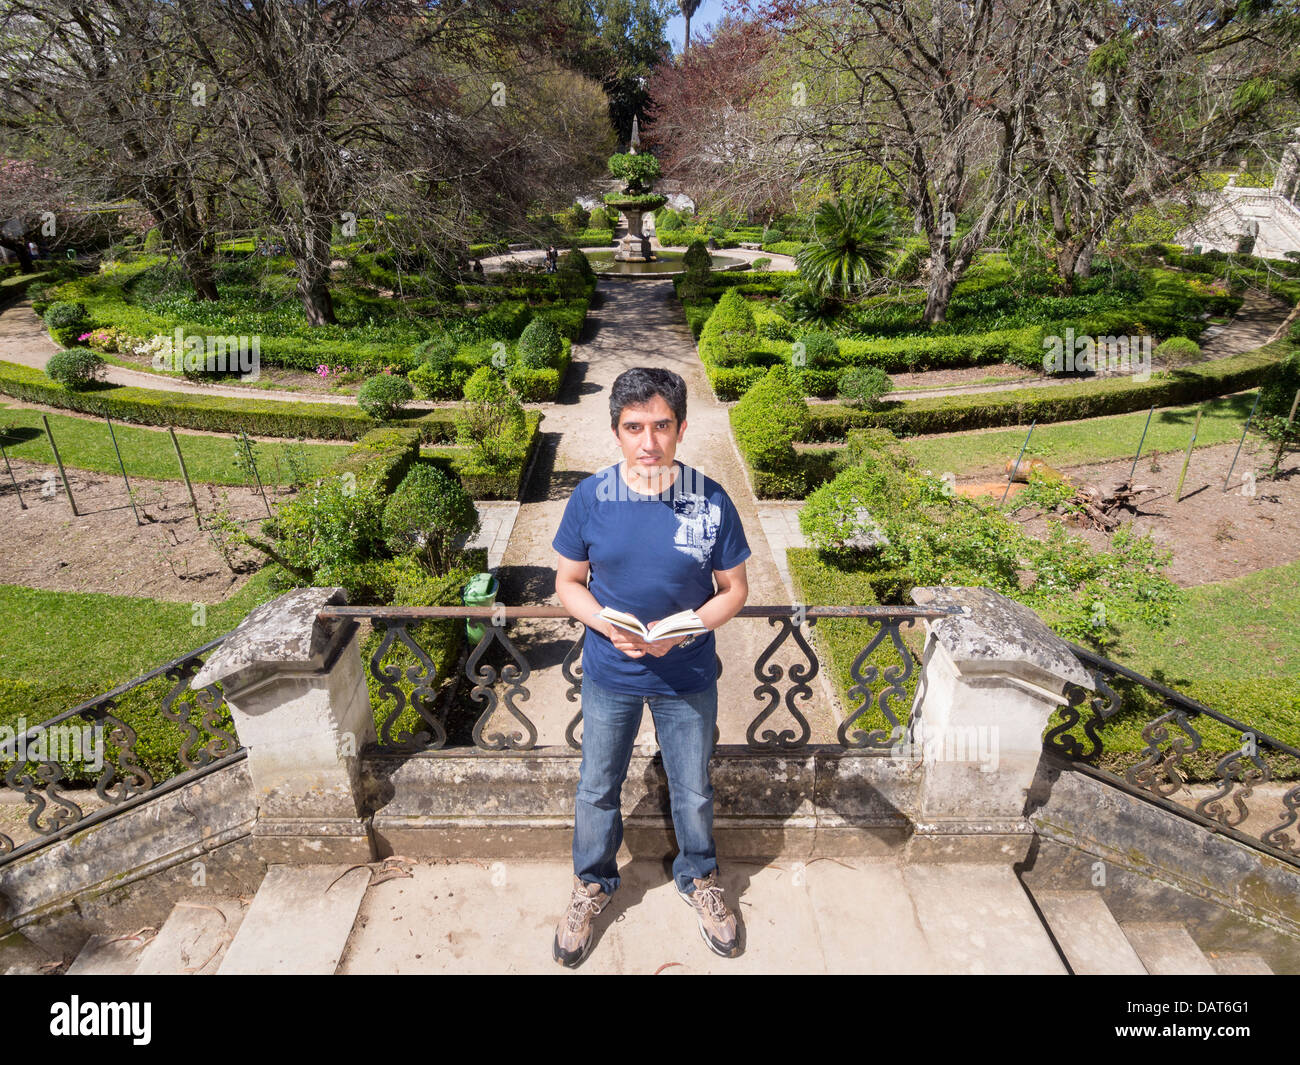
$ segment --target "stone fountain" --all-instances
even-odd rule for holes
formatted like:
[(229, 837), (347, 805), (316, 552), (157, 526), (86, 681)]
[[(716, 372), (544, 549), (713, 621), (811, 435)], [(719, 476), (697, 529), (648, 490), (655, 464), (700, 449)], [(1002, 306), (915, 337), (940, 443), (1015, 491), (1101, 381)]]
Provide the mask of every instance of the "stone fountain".
[(651, 185), (661, 172), (658, 162), (652, 154), (637, 152), (640, 143), (638, 119), (634, 116), (629, 153), (612, 155), (608, 164), (610, 173), (624, 181), (623, 192), (607, 194), (604, 198), (606, 204), (620, 211), (628, 221), (628, 232), (619, 242), (614, 255), (615, 260), (626, 262), (649, 262), (655, 259), (649, 239), (642, 231), (643, 218), (648, 213), (655, 211), (667, 202), (667, 197), (651, 192)]

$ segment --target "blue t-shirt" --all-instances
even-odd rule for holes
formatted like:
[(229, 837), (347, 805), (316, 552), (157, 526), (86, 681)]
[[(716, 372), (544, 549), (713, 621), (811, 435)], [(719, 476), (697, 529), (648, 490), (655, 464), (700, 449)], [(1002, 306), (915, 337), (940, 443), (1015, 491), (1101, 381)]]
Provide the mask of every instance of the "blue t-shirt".
[[(630, 613), (647, 624), (683, 610), (699, 608), (715, 594), (712, 572), (731, 569), (747, 559), (751, 552), (737, 511), (721, 485), (675, 459), (679, 471), (676, 480), (658, 496), (639, 494), (625, 482), (619, 462), (580, 481), (569, 499), (552, 547), (567, 559), (590, 563), (589, 589), (599, 604)], [(596, 628), (589, 628), (582, 656), (583, 674), (602, 687), (629, 694), (693, 694), (707, 688), (718, 678), (714, 632), (701, 633), (689, 647), (675, 647), (663, 656), (629, 657)]]

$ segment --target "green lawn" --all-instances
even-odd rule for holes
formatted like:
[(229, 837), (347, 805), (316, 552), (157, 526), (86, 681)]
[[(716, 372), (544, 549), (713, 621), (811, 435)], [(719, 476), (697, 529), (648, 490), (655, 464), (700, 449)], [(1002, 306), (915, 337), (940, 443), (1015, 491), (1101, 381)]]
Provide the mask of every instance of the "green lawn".
[(1300, 562), (1294, 562), (1225, 581), (1186, 589), (1173, 624), (1169, 630), (1130, 626), (1124, 634), (1121, 664), (1300, 748)]
[[(48, 418), (63, 462), (68, 467), (109, 474), (121, 474), (108, 427), (103, 419), (50, 414)], [(165, 480), (181, 480), (179, 465), (167, 431), (137, 427), (115, 422), (113, 426), (128, 476)], [(248, 483), (235, 461), (237, 437), (180, 433), (176, 434), (192, 481), (230, 486)], [(312, 477), (347, 452), (349, 445), (274, 442), (252, 442), (259, 475), (264, 484), (288, 484), (293, 480), (287, 452), (295, 448), (306, 476)], [(9, 427), (2, 441), (9, 456), (49, 464), (54, 462), (39, 411), (0, 406), (0, 428)]]
[(266, 586), (265, 569), (224, 602), (207, 606), (202, 615), (189, 603), (90, 593), (54, 592), (13, 585), (0, 585), (0, 723), (24, 715), (31, 726), (203, 644), (235, 627), (252, 608), (272, 597)]
[[(1141, 438), (1148, 411), (1035, 427), (1025, 454), (1062, 466), (1132, 457)], [(901, 444), (922, 469), (929, 469), (937, 475), (947, 471), (962, 476), (979, 471), (1002, 472), (1006, 463), (1015, 459), (1029, 432), (1027, 426), (1015, 429), (906, 438)], [(1238, 440), (1257, 394), (1253, 391), (1207, 401), (1195, 444), (1197, 448)], [(1198, 405), (1156, 409), (1141, 453), (1183, 451), (1190, 437)]]

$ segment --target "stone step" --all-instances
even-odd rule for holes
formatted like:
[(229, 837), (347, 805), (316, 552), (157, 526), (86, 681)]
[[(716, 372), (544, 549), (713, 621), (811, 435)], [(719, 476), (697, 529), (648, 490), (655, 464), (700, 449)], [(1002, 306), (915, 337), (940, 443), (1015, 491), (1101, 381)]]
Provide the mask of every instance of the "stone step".
[(1170, 922), (1136, 922), (1121, 924), (1123, 931), (1150, 975), (1214, 975), (1215, 971), (1209, 960), (1182, 925)]
[(174, 906), (158, 935), (145, 947), (135, 971), (137, 975), (210, 975), (216, 973), (243, 920), (247, 907), (241, 900), (232, 898), (179, 900)]
[(297, 866), (271, 865), (217, 971), (219, 975), (242, 974), (334, 974), (372, 874), (366, 866), (326, 865)]
[(154, 936), (154, 929), (147, 929), (135, 934), (97, 934), (90, 937), (65, 973), (74, 976), (91, 975), (131, 975), (135, 973), (145, 948)]
[(1207, 956), (1215, 972), (1221, 975), (1275, 975), (1274, 971), (1263, 958), (1256, 954), (1240, 953), (1207, 952)]
[(1145, 975), (1147, 971), (1123, 931), (1099, 893), (1092, 891), (1044, 891), (1032, 893), (1047, 925), (1074, 973), (1078, 975)]
[[(702, 940), (692, 909), (678, 896), (666, 863), (641, 859), (622, 866), (620, 890), (596, 921), (593, 953), (575, 972), (586, 974), (831, 973), (1066, 972), (1010, 866), (956, 865), (905, 867), (894, 861), (857, 859), (722, 863), (719, 877), (740, 926), (742, 954), (730, 959), (714, 955)], [(411, 864), (409, 876), (378, 883), (367, 892), (338, 973), (565, 973), (550, 956), (554, 930), (572, 891), (572, 864), (565, 861), (452, 862)]]

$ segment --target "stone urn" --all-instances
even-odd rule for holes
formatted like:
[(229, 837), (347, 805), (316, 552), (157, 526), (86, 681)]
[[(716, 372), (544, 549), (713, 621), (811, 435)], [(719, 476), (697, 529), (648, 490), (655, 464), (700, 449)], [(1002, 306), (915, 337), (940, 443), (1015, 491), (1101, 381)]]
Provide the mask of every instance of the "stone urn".
[(613, 257), (618, 261), (637, 262), (653, 261), (654, 257), (649, 238), (643, 232), (643, 217), (663, 206), (667, 201), (667, 197), (653, 193), (635, 195), (613, 194), (605, 198), (606, 204), (620, 211), (628, 221), (628, 232), (618, 243)]

